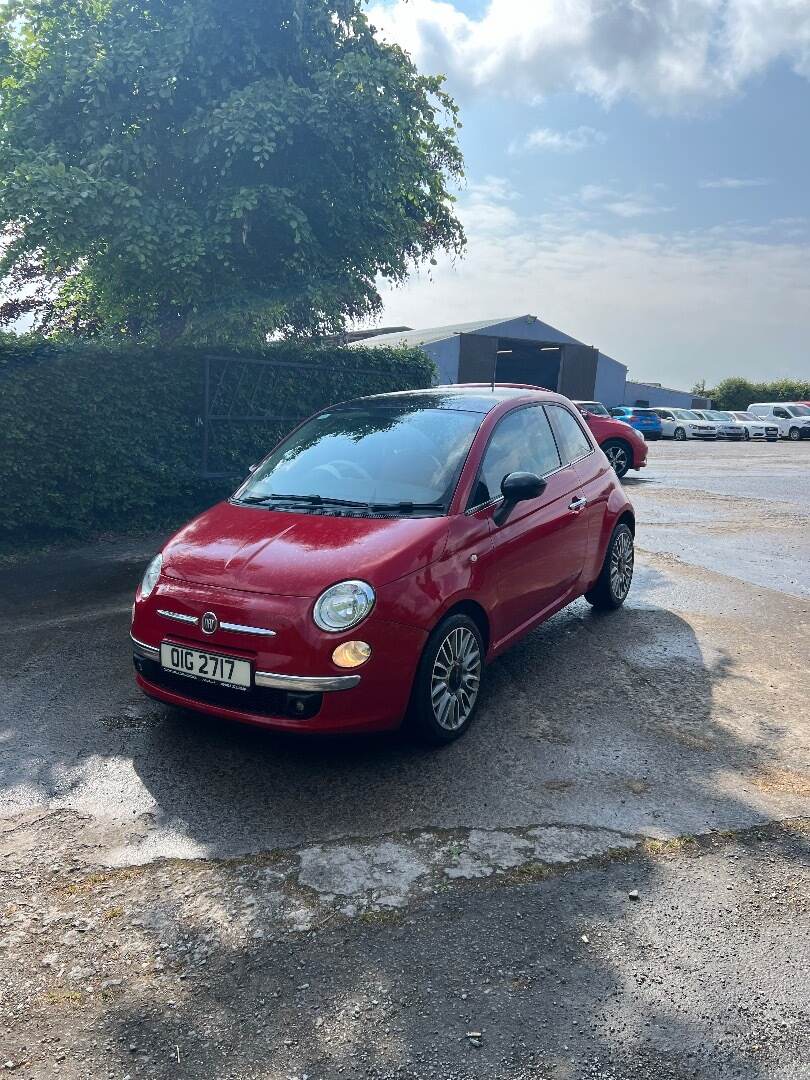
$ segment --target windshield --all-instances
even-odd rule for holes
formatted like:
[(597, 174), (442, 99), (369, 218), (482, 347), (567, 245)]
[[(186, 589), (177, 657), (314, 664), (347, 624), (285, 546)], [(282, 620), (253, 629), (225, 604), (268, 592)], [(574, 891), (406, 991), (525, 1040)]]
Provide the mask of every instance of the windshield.
[(732, 422), (734, 419), (730, 413), (716, 410), (707, 411), (705, 415), (710, 419), (723, 422)]
[(698, 413), (691, 410), (681, 409), (673, 410), (673, 414), (679, 419), (689, 420), (691, 421), (700, 420), (701, 418)]
[(633, 408), (631, 411), (634, 416), (653, 417), (659, 418), (657, 413), (653, 410), (648, 408)]
[(268, 457), (237, 492), (233, 501), (253, 504), (296, 501), (317, 505), (321, 503), (397, 508), (406, 511), (419, 508), (435, 512), (446, 512), (467, 453), (483, 417), (478, 413), (436, 407), (436, 397), (381, 403), (357, 404), (324, 411), (301, 426)]
[(755, 421), (759, 419), (754, 415), (744, 411), (737, 411), (731, 414), (738, 420), (747, 421)]
[(786, 406), (787, 410), (791, 416), (799, 417), (803, 417), (805, 416), (810, 417), (810, 407), (799, 405), (794, 406)]
[(610, 416), (610, 414), (603, 404), (597, 402), (579, 402), (578, 405), (580, 409), (588, 413), (600, 416)]

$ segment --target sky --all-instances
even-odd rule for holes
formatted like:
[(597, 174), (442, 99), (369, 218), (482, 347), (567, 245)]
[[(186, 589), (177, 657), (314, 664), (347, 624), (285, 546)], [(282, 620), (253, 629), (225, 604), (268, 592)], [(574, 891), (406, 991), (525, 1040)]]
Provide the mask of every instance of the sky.
[(629, 365), (631, 377), (687, 388), (703, 378), (711, 385), (732, 374), (760, 380), (792, 376), (810, 378), (810, 0), (371, 0), (366, 9), (380, 36), (405, 46), (422, 72), (446, 74), (448, 90), (460, 105), (467, 182), (458, 192), (457, 208), (468, 235), (467, 253), (460, 261), (447, 258), (395, 289), (383, 286), (384, 324), (422, 327), (531, 313)]

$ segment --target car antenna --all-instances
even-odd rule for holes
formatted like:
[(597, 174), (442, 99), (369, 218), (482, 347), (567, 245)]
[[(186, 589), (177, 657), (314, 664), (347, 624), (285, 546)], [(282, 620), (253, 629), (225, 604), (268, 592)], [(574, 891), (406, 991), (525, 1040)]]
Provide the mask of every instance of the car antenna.
[(496, 382), (497, 372), (498, 356), (503, 355), (512, 355), (513, 350), (509, 349), (510, 350), (496, 350), (496, 352), (493, 366), (492, 383), (492, 391), (494, 392)]

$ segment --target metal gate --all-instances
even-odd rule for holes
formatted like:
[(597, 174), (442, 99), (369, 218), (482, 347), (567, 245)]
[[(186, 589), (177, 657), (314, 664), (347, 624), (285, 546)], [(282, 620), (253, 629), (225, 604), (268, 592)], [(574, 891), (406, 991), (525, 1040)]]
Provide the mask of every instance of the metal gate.
[[(360, 393), (376, 392), (368, 386), (380, 380), (379, 391), (392, 389), (390, 372), (353, 367), (332, 369), (332, 380), (324, 380), (324, 367), (315, 364), (244, 356), (210, 356), (204, 357), (204, 392), (203, 396), (201, 474), (209, 480), (243, 476), (251, 463), (266, 453), (282, 437), (313, 412), (338, 400), (356, 396), (358, 377), (365, 387)], [(293, 375), (305, 388), (307, 371), (317, 378), (320, 393), (302, 394), (294, 410), (278, 411), (279, 382)]]

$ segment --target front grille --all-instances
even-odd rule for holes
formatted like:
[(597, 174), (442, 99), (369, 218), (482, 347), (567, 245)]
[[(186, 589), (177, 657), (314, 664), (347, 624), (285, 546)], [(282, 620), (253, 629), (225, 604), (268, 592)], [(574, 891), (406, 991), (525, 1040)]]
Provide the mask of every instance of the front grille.
[(201, 703), (271, 717), (286, 717), (303, 720), (310, 719), (318, 713), (322, 705), (323, 695), (319, 693), (294, 693), (279, 689), (255, 686), (248, 690), (239, 690), (186, 677), (166, 670), (157, 662), (136, 656), (134, 662), (137, 671), (149, 682), (168, 691)]

